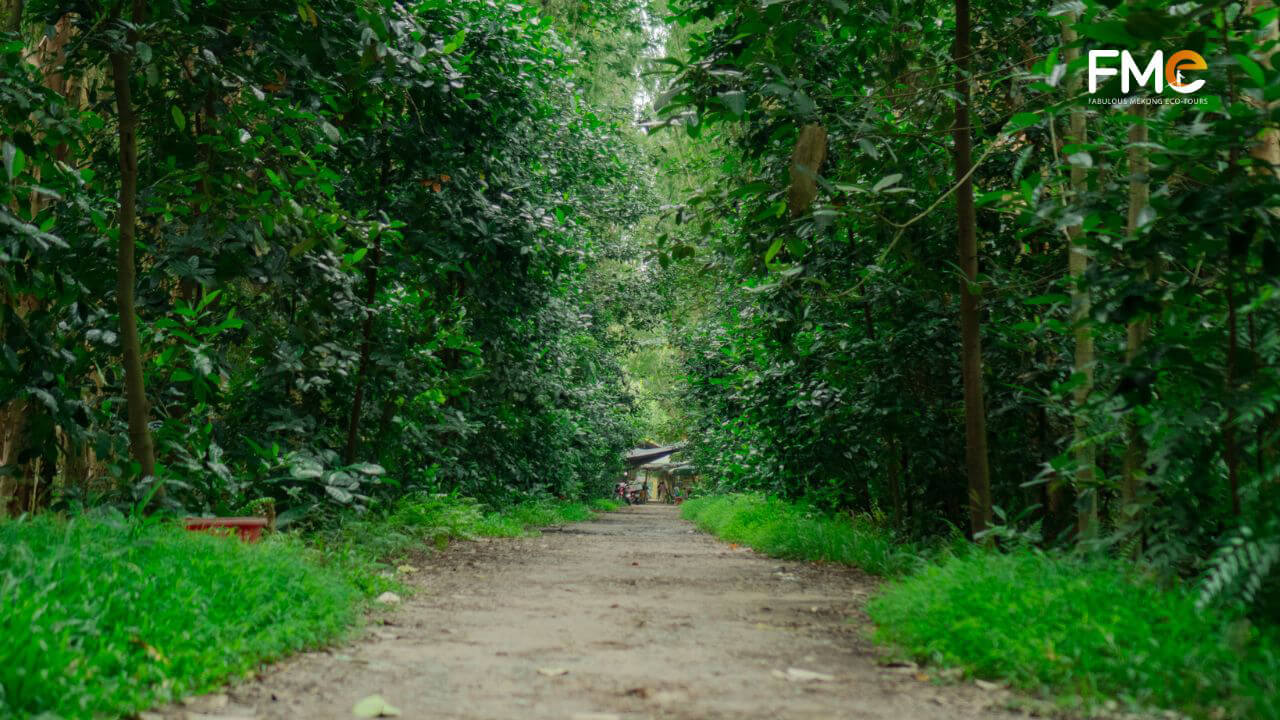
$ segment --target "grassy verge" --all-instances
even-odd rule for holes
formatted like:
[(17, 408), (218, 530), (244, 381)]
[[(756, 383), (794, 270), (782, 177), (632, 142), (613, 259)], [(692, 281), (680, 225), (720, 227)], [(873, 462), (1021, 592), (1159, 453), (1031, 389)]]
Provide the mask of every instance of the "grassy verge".
[(130, 522), (118, 517), (0, 521), (0, 666), (0, 717), (85, 717), (116, 716), (210, 689), (265, 662), (338, 639), (361, 619), (362, 599), (397, 586), (392, 569), (396, 561), (425, 543), (441, 547), (454, 538), (519, 535), (537, 531), (536, 527), (590, 519), (593, 509), (611, 509), (611, 504), (544, 501), (522, 503), (499, 512), (486, 512), (476, 502), (451, 496), (416, 495), (382, 511), (350, 516), (310, 535), (276, 534), (253, 546), (226, 538), (186, 532), (164, 522)]
[(681, 504), (682, 516), (704, 530), (729, 541), (744, 544), (776, 557), (839, 563), (856, 566), (876, 575), (895, 575), (910, 570), (920, 563), (919, 555), (910, 547), (895, 543), (889, 532), (864, 520), (826, 514), (803, 505), (754, 494), (736, 494), (696, 498)]
[(1196, 610), (1194, 595), (1183, 588), (1162, 588), (1118, 563), (1023, 550), (1006, 554), (974, 552), (927, 566), (919, 573), (887, 585), (870, 603), (869, 612), (879, 627), (878, 639), (903, 647), (918, 659), (962, 667), (977, 677), (1008, 680), (1013, 686), (1050, 695), (1063, 705), (1090, 707), (1113, 697), (1128, 707), (1178, 709), (1197, 717), (1280, 718), (1280, 640), (1273, 628), (1261, 630), (1218, 610)]
[(387, 590), (401, 591), (405, 588), (394, 580), (394, 568), (412, 552), (427, 547), (442, 549), (452, 540), (485, 537), (517, 537), (538, 533), (538, 528), (589, 520), (595, 511), (609, 511), (618, 508), (618, 503), (605, 499), (589, 501), (527, 500), (496, 511), (489, 510), (473, 499), (458, 496), (421, 493), (407, 496), (392, 507), (371, 511), (360, 516), (348, 515), (312, 534), (310, 540), (325, 562), (340, 572), (348, 582), (371, 597)]
[(878, 626), (877, 639), (900, 647), (918, 660), (961, 667), (973, 676), (1001, 681), (1076, 708), (1095, 708), (1112, 699), (1132, 709), (1160, 708), (1179, 710), (1196, 717), (1280, 718), (1280, 632), (1274, 627), (1258, 629), (1228, 611), (1196, 609), (1193, 593), (1182, 587), (1164, 588), (1122, 563), (1028, 550), (997, 553), (959, 546), (931, 551), (893, 544), (890, 533), (870, 523), (818, 513), (804, 506), (754, 495), (704, 497), (684, 504), (684, 516), (714, 534), (776, 556), (850, 564), (892, 579), (881, 587), (867, 608)]
[(316, 565), (298, 540), (280, 537), (251, 547), (229, 539), (186, 532), (168, 525), (141, 526), (83, 519), (67, 522), (41, 518), (30, 522), (0, 522), (0, 645), (6, 649), (0, 667), (0, 717), (35, 717), (44, 713), (70, 718), (114, 715), (211, 688), (223, 678), (248, 671), (253, 665), (336, 638), (358, 618), (358, 594), (339, 574)]

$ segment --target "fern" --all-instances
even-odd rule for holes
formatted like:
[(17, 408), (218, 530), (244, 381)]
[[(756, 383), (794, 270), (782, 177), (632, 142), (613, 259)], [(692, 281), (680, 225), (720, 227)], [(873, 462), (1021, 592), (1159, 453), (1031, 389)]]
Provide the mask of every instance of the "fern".
[(1248, 606), (1254, 603), (1273, 570), (1280, 561), (1280, 536), (1258, 538), (1250, 527), (1244, 525), (1215, 552), (1201, 580), (1197, 607), (1203, 609), (1215, 601), (1239, 601)]

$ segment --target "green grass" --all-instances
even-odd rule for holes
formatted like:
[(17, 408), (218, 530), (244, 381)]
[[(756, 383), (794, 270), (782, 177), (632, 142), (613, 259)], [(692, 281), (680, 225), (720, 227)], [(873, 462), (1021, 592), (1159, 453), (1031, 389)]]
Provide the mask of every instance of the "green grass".
[(1185, 587), (1163, 587), (1119, 561), (1026, 550), (1003, 553), (983, 551), (965, 543), (931, 549), (894, 543), (892, 533), (868, 521), (822, 513), (802, 504), (746, 494), (711, 496), (688, 501), (682, 507), (684, 517), (725, 540), (741, 543), (778, 557), (849, 564), (893, 579), (881, 587), (868, 606), (881, 642), (899, 646), (918, 660), (962, 668), (983, 679), (1000, 680), (1086, 712), (1115, 700), (1131, 709), (1173, 709), (1204, 718), (1280, 719), (1280, 627), (1253, 627), (1239, 616), (1219, 610), (1197, 610), (1193, 593)]
[(414, 550), (443, 546), (453, 539), (486, 536), (510, 537), (534, 533), (537, 527), (591, 519), (594, 508), (611, 509), (617, 505), (544, 500), (525, 502), (495, 513), (464, 497), (415, 494), (384, 510), (345, 515), (311, 534), (277, 534), (251, 546), (228, 538), (186, 532), (166, 523), (84, 518), (0, 521), (0, 718), (36, 716), (78, 718), (125, 715), (166, 701), (210, 690), (266, 661), (338, 639), (362, 617), (363, 599), (387, 590), (406, 590), (395, 581), (394, 565)]
[(837, 563), (856, 566), (872, 574), (893, 575), (908, 571), (920, 564), (920, 556), (912, 548), (896, 543), (888, 531), (866, 520), (823, 513), (807, 506), (754, 494), (710, 495), (687, 501), (681, 505), (682, 516), (704, 530), (731, 542), (741, 543), (776, 557)]
[(5, 650), (0, 666), (0, 717), (33, 717), (45, 713), (68, 718), (116, 715), (214, 687), (225, 678), (246, 672), (258, 663), (320, 644), (341, 635), (358, 617), (358, 593), (338, 574), (319, 567), (308, 559), (309, 552), (296, 539), (280, 538), (253, 545), (158, 525), (147, 527), (83, 519), (67, 522), (39, 519), (25, 522), (0, 522), (0, 646)]
[(367, 595), (375, 595), (385, 590), (403, 590), (389, 574), (399, 562), (425, 546), (443, 549), (451, 540), (484, 537), (518, 537), (535, 534), (538, 528), (590, 520), (595, 512), (617, 509), (617, 503), (606, 499), (587, 502), (544, 499), (524, 501), (496, 511), (489, 510), (475, 500), (455, 495), (416, 493), (401, 499), (394, 506), (357, 515), (349, 514), (313, 534), (312, 542), (324, 559)]
[(1113, 697), (1132, 707), (1178, 709), (1197, 717), (1280, 718), (1280, 642), (1273, 628), (1261, 631), (1236, 618), (1215, 610), (1197, 611), (1193, 594), (1182, 588), (1163, 588), (1117, 563), (1023, 550), (1010, 553), (976, 552), (946, 559), (912, 576), (887, 585), (870, 603), (869, 612), (879, 627), (878, 639), (902, 646), (918, 659), (963, 667), (978, 677), (1009, 680), (1014, 686), (1055, 697), (1060, 703), (1092, 706)]

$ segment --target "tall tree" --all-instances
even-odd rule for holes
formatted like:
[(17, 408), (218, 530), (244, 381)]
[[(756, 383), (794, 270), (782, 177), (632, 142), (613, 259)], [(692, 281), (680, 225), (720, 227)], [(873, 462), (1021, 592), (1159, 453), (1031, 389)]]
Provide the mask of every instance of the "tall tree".
[(137, 148), (137, 132), (138, 120), (133, 107), (131, 88), (131, 72), (138, 35), (137, 27), (144, 20), (145, 6), (142, 0), (133, 0), (125, 44), (111, 49), (110, 60), (117, 111), (120, 173), (117, 268), (117, 300), (123, 353), (130, 453), (139, 465), (143, 477), (155, 476), (155, 454), (149, 426), (149, 409), (147, 404), (135, 303), (135, 274), (136, 210), (138, 175)]
[(976, 210), (972, 178), (972, 129), (970, 125), (971, 81), (971, 24), (969, 0), (955, 0), (956, 34), (953, 50), (957, 76), (955, 83), (956, 96), (954, 128), (957, 219), (957, 238), (959, 265), (962, 272), (960, 318), (962, 338), (962, 371), (965, 407), (965, 451), (971, 531), (976, 535), (988, 528), (992, 515), (992, 506), (982, 378), (982, 356), (978, 295), (974, 292), (978, 274), (978, 254), (976, 236)]
[[(1139, 231), (1149, 200), (1148, 165), (1144, 145), (1148, 139), (1144, 105), (1134, 103), (1128, 111), (1132, 118), (1128, 133), (1127, 161), (1129, 174), (1129, 187), (1126, 235), (1132, 240)], [(1138, 507), (1139, 487), (1146, 455), (1146, 446), (1132, 412), (1126, 422), (1126, 446), (1120, 491), (1123, 517), (1129, 524), (1138, 521)], [(1126, 329), (1125, 360), (1130, 365), (1136, 362), (1150, 329), (1151, 318), (1144, 316), (1129, 322)], [(1154, 279), (1154, 260), (1143, 272), (1149, 279)]]
[[(1091, 294), (1082, 284), (1089, 262), (1088, 252), (1082, 241), (1082, 224), (1077, 222), (1066, 227), (1068, 242), (1068, 270), (1071, 281), (1071, 318), (1073, 330), (1073, 371), (1076, 375), (1073, 396), (1075, 411), (1073, 415), (1073, 452), (1075, 464), (1075, 484), (1079, 496), (1077, 530), (1080, 537), (1091, 537), (1096, 533), (1098, 518), (1098, 502), (1095, 484), (1095, 451), (1088, 437), (1084, 410), (1094, 386), (1094, 341), (1092, 328), (1089, 323)], [(1079, 21), (1078, 13), (1072, 11), (1064, 19), (1062, 29), (1065, 62), (1069, 66), (1080, 57), (1079, 39), (1074, 26)], [(1087, 141), (1087, 119), (1085, 107), (1075, 104), (1070, 111), (1068, 142), (1082, 146)], [(1086, 169), (1082, 163), (1072, 163), (1070, 171), (1070, 198), (1077, 203), (1086, 190)], [(1067, 81), (1067, 95), (1072, 98), (1079, 93), (1081, 82), (1079, 72), (1072, 72)]]

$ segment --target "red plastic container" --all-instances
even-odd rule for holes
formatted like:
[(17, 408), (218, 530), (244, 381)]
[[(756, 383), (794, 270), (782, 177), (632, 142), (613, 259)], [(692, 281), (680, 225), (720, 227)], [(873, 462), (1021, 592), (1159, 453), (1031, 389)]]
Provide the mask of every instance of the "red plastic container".
[(260, 539), (262, 530), (267, 524), (267, 519), (259, 517), (189, 517), (184, 519), (184, 525), (187, 530), (193, 531), (216, 532), (226, 530), (234, 530), (239, 539), (248, 543), (256, 542)]

